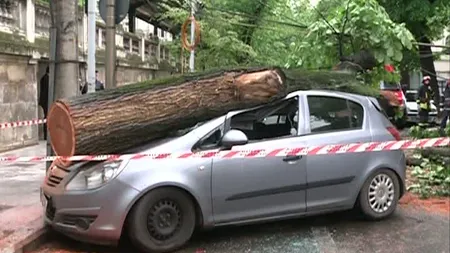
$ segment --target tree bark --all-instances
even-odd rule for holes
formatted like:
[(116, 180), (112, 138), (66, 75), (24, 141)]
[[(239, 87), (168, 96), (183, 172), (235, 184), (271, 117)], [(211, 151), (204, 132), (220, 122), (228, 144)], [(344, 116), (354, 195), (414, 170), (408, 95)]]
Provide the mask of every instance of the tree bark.
[(55, 99), (60, 98), (72, 97), (78, 94), (79, 87), (78, 78), (79, 69), (78, 60), (78, 0), (60, 0), (56, 1), (52, 0), (54, 5), (54, 13), (56, 30), (57, 35), (55, 77)]
[(260, 105), (281, 97), (286, 94), (283, 71), (272, 68), (260, 68), (258, 69), (236, 70), (202, 75), (194, 74), (135, 84), (77, 97), (57, 100), (50, 109), (48, 119), (49, 130), (53, 149), (57, 155), (68, 156), (80, 154), (114, 154), (158, 138), (165, 137), (169, 131), (190, 127), (199, 122), (223, 115), (229, 111)]
[[(439, 113), (440, 109), (439, 106), (440, 96), (439, 89), (437, 81), (436, 73), (434, 63), (433, 53), (430, 46), (421, 44), (422, 45), (419, 45), (421, 69), (423, 76), (430, 76), (431, 80), (430, 84), (435, 96), (434, 97), (434, 101), (436, 102), (436, 106), (438, 110)], [(428, 44), (429, 44), (433, 43), (425, 36), (423, 36), (420, 41), (420, 42)]]
[(401, 83), (403, 89), (403, 87), (404, 85), (404, 88), (409, 89), (410, 89), (410, 75), (408, 70), (406, 69), (402, 69), (401, 72), (401, 79), (400, 83)]

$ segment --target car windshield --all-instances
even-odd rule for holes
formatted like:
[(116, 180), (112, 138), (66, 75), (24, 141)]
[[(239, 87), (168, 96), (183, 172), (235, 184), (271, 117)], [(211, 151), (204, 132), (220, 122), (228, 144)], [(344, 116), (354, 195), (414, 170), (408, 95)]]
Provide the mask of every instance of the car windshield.
[(179, 137), (184, 135), (190, 132), (199, 127), (205, 123), (207, 122), (205, 121), (197, 123), (193, 126), (187, 128), (175, 130), (169, 133), (168, 136), (169, 137)]
[(416, 98), (416, 93), (407, 92), (405, 95), (407, 103), (408, 102), (415, 102)]

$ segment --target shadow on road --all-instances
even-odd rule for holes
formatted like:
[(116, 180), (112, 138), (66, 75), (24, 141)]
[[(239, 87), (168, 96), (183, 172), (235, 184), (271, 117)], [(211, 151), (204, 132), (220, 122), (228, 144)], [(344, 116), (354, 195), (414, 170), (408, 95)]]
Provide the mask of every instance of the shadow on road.
[[(369, 253), (403, 253), (446, 252), (450, 249), (449, 222), (448, 217), (432, 214), (420, 209), (400, 206), (391, 218), (377, 222), (363, 220), (357, 211), (350, 211), (318, 216), (253, 225), (225, 227), (206, 231), (197, 231), (190, 242), (176, 253), (247, 253), (251, 252), (268, 253), (294, 253), (298, 252), (319, 253), (325, 252), (356, 253), (362, 252)], [(103, 247), (80, 243), (66, 238), (60, 235), (53, 235), (53, 242), (46, 245), (34, 253), (83, 253), (87, 252), (108, 253), (121, 253), (140, 252), (132, 246), (125, 236), (118, 247)]]
[[(190, 252), (203, 252), (198, 249), (208, 248), (208, 252), (216, 252), (215, 248), (220, 248), (225, 252), (231, 252), (230, 247), (238, 249), (245, 246), (253, 246), (254, 243), (261, 244), (261, 247), (265, 247), (265, 244), (273, 244), (280, 240), (294, 235), (313, 243), (310, 227), (323, 226), (329, 227), (342, 223), (361, 223), (362, 225), (366, 223), (358, 213), (354, 211), (347, 211), (333, 214), (273, 222), (262, 224), (220, 227), (210, 230), (195, 232), (192, 239), (185, 248), (178, 251), (179, 253)], [(52, 232), (51, 237), (53, 241), (34, 253), (67, 252), (106, 252), (110, 253), (139, 252), (137, 249), (133, 247), (127, 237), (123, 237), (118, 247), (107, 247), (81, 243), (68, 238), (56, 232)]]

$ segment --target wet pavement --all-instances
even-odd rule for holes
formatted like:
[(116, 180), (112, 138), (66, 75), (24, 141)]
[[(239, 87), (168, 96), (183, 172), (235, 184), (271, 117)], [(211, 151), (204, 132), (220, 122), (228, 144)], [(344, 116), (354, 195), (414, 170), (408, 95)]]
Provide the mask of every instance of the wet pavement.
[[(448, 215), (431, 214), (425, 210), (402, 205), (390, 219), (377, 222), (364, 221), (356, 212), (347, 212), (257, 225), (234, 227), (218, 228), (211, 231), (197, 232), (187, 246), (176, 253), (361, 253), (425, 253), (445, 253), (450, 252), (450, 228)], [(124, 240), (118, 248), (102, 247), (80, 243), (54, 234), (53, 242), (46, 244), (33, 253), (79, 253), (84, 252), (111, 253), (140, 252)]]
[[(42, 228), (42, 208), (40, 202), (40, 185), (45, 175), (45, 162), (20, 163), (14, 162), (0, 162), (0, 252), (6, 251), (15, 245)], [(6, 152), (0, 153), (0, 156), (41, 156), (46, 154), (45, 142), (41, 142), (37, 145)]]
[[(27, 163), (15, 162), (0, 162), (0, 213), (2, 210), (2, 205), (6, 210), (5, 206), (13, 207), (16, 206), (35, 204), (40, 202), (39, 193), (39, 188), (45, 175), (45, 162), (31, 162)], [(43, 140), (37, 145), (3, 153), (0, 153), (0, 156), (42, 156), (46, 154), (46, 144)]]

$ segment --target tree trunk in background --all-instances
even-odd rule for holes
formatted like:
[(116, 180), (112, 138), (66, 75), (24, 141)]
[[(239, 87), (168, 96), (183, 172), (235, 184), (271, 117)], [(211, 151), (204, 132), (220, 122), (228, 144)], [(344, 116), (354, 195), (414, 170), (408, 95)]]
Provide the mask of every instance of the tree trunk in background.
[[(261, 20), (264, 13), (265, 8), (268, 8), (268, 0), (255, 0), (254, 3), (256, 6), (251, 10), (250, 10), (252, 13), (252, 17), (248, 18), (246, 18), (246, 23), (250, 25), (249, 26), (245, 26), (243, 27), (243, 31), (241, 36), (241, 40), (246, 44), (250, 46), (252, 45), (252, 41), (254, 33), (256, 30)], [(242, 55), (238, 61), (242, 64), (246, 64), (248, 61), (248, 55)], [(246, 9), (245, 12), (247, 11)]]
[(55, 24), (57, 32), (55, 78), (55, 99), (76, 96), (79, 90), (78, 75), (79, 71), (78, 56), (78, 0), (50, 0), (53, 1), (54, 9)]
[[(434, 63), (433, 53), (430, 46), (426, 45), (419, 45), (420, 57), (421, 73), (422, 71), (423, 76), (430, 76), (431, 80), (431, 87), (434, 93), (435, 93), (434, 100), (436, 102), (436, 106), (439, 112), (440, 110), (439, 106), (440, 96), (439, 89), (437, 81), (436, 73)], [(427, 37), (423, 36), (420, 42), (428, 44), (431, 44), (431, 42)]]
[(403, 89), (404, 84), (409, 91), (410, 88), (410, 75), (408, 70), (401, 70), (401, 78), (400, 82), (402, 86)]

